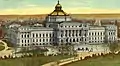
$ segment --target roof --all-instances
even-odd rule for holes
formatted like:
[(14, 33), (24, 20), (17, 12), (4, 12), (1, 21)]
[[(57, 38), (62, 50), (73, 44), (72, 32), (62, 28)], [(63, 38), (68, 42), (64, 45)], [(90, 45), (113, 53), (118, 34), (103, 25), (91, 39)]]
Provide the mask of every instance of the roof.
[(16, 29), (14, 30), (18, 31), (23, 32), (36, 31), (53, 31), (53, 28), (50, 28), (38, 26), (21, 26)]
[(55, 9), (51, 14), (50, 12), (49, 16), (68, 16), (68, 14), (63, 11), (62, 8), (61, 4), (59, 4), (59, 0), (55, 7)]
[(54, 10), (53, 12), (48, 15), (53, 16), (66, 16), (69, 15), (62, 10)]
[(90, 28), (88, 29), (93, 30), (105, 30), (105, 28), (101, 26), (90, 26)]

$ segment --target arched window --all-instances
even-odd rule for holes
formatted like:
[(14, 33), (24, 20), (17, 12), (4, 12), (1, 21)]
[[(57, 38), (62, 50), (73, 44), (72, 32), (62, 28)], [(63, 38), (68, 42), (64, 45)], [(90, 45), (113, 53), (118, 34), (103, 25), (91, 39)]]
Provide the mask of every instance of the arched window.
[(81, 50), (79, 47), (78, 50)]
[(22, 46), (24, 46), (23, 43)]
[(29, 44), (29, 39), (28, 42)]
[(77, 43), (79, 41), (77, 37)]
[(68, 38), (67, 37), (66, 42), (68, 42)]
[(39, 34), (39, 37), (41, 37), (41, 34)]
[(38, 44), (41, 45), (41, 44), (42, 43)]
[(63, 40), (60, 41), (63, 43)]
[(35, 40), (33, 38), (33, 42), (35, 42)]
[(26, 39), (25, 42), (26, 44)]
[(46, 37), (48, 37), (48, 34), (46, 34)]
[(29, 38), (29, 34), (28, 33), (27, 38)]
[(36, 42), (38, 42), (38, 39), (36, 39)]
[(36, 32), (36, 37), (38, 37), (38, 34)]
[(24, 38), (26, 38), (26, 34), (24, 34)]
[(75, 42), (75, 39), (73, 39), (73, 42)]
[(23, 44), (23, 39), (22, 42)]
[(34, 38), (34, 34), (33, 32), (33, 36)]
[(70, 43), (72, 41), (70, 38)]
[(50, 36), (51, 38), (51, 34), (49, 34)]

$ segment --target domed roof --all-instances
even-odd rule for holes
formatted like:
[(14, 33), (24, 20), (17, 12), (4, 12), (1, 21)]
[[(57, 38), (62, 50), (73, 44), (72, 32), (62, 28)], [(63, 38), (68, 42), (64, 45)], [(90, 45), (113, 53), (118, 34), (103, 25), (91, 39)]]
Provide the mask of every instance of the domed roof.
[(59, 4), (59, 0), (58, 1), (58, 2), (56, 6), (55, 5), (55, 10), (51, 13), (48, 15), (53, 16), (64, 16), (69, 15), (62, 10), (62, 6)]
[(57, 4), (55, 7), (56, 8), (62, 7), (61, 8), (63, 7), (59, 4), (59, 0)]
[(49, 15), (54, 16), (64, 16), (69, 15), (63, 11), (64, 10), (58, 11), (55, 10)]

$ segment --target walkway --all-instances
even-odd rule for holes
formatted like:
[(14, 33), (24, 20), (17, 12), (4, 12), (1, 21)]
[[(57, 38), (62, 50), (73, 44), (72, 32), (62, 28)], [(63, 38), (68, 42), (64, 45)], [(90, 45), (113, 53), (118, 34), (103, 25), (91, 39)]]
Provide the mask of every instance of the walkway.
[(8, 44), (3, 41), (1, 39), (0, 42), (4, 44), (3, 46), (6, 48), (1, 51), (0, 52), (0, 57), (4, 58), (5, 56), (8, 57), (12, 55), (13, 49), (12, 51), (11, 47), (9, 47), (6, 45)]
[(74, 57), (66, 59), (60, 60), (55, 62), (51, 62), (43, 65), (41, 66), (62, 66), (66, 64), (72, 63), (78, 61), (85, 59), (87, 57), (99, 56), (104, 55), (111, 53), (112, 52), (82, 52), (78, 53), (78, 56), (76, 57)]

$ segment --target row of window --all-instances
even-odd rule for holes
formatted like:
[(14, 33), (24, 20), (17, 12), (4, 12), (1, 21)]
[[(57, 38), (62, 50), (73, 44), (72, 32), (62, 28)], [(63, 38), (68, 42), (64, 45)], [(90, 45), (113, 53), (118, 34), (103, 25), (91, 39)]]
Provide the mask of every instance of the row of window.
[(52, 43), (37, 43), (35, 44), (21, 44), (21, 46), (33, 46), (44, 45), (52, 45)]
[[(66, 37), (72, 37), (81, 36), (81, 34), (64, 34), (66, 35), (61, 34), (61, 37), (65, 36)], [(86, 35), (86, 34), (85, 33), (85, 35)]]
[(64, 28), (72, 28), (83, 27), (87, 27), (87, 25), (81, 25), (83, 24), (79, 25), (75, 26), (76, 25), (72, 26), (68, 26), (64, 25), (65, 26), (62, 25), (59, 27)]
[(37, 34), (33, 33), (32, 36), (33, 37), (54, 37), (56, 35), (49, 33), (51, 34), (41, 34), (35, 33)]
[(115, 32), (109, 32), (109, 35), (115, 35)]
[[(32, 42), (50, 42), (55, 41), (55, 39), (33, 39)], [(30, 43), (30, 40), (21, 40), (23, 44), (24, 43)]]
[[(59, 41), (64, 42), (78, 42), (83, 41), (82, 37), (81, 39), (77, 38), (75, 39), (63, 39), (65, 40), (62, 39)], [(86, 39), (83, 40), (86, 41)]]
[[(37, 37), (35, 38), (40, 37), (55, 37), (55, 35), (53, 34), (41, 34), (35, 33), (37, 34), (33, 33), (32, 36), (33, 37)], [(29, 38), (31, 36), (28, 34), (22, 34), (21, 37), (24, 38)]]
[(61, 33), (81, 33), (83, 31), (79, 30), (61, 30)]
[(89, 40), (103, 40), (105, 38), (103, 37), (90, 37)]
[(105, 41), (89, 41), (89, 43), (95, 43), (93, 42), (102, 43)]
[(55, 41), (55, 39), (46, 39), (42, 38), (44, 39), (33, 39), (33, 42), (48, 42)]
[[(66, 36), (67, 37), (72, 36), (70, 37), (79, 36), (87, 36), (87, 31), (81, 32), (81, 29), (80, 31), (78, 30), (66, 30), (65, 32), (61, 31), (61, 37)], [(71, 32), (72, 31), (74, 32)], [(76, 32), (75, 33), (75, 31), (76, 31)]]
[(95, 35), (104, 35), (104, 33), (102, 32), (89, 32), (89, 35), (92, 35), (90, 36)]
[(116, 39), (114, 38), (116, 37), (109, 37), (109, 41), (110, 39), (111, 41)]
[(23, 34), (22, 33), (21, 38), (29, 38), (31, 36), (28, 34)]

